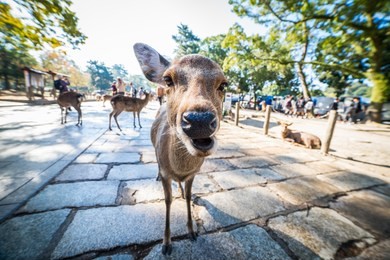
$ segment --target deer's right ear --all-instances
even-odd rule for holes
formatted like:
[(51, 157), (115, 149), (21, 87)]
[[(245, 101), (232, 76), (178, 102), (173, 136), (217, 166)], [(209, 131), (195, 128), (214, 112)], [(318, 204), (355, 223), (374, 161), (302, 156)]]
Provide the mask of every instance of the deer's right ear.
[(155, 50), (151, 47), (145, 44), (141, 43), (136, 43), (133, 47), (135, 55), (146, 78), (151, 81), (159, 84), (164, 85), (165, 83), (163, 80), (162, 76), (165, 71), (169, 66), (170, 62), (168, 61)]

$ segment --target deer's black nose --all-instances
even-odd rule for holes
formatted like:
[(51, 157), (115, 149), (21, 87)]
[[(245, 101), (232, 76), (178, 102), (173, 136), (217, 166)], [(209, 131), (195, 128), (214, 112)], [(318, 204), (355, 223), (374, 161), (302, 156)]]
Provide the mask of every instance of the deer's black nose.
[(215, 132), (217, 128), (217, 119), (215, 114), (211, 112), (206, 112), (188, 111), (183, 114), (182, 119), (181, 126), (183, 130), (190, 138), (194, 139), (207, 138), (211, 136)]

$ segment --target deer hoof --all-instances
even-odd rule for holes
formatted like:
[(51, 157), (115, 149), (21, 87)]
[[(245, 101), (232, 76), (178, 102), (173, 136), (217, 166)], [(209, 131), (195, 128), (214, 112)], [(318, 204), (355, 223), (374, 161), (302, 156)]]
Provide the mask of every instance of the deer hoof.
[(197, 239), (197, 234), (194, 232), (190, 232), (192, 233), (189, 233), (190, 240), (192, 241), (196, 241)]
[(162, 254), (165, 255), (171, 255), (172, 251), (172, 245), (170, 244), (168, 245), (163, 245), (162, 248)]

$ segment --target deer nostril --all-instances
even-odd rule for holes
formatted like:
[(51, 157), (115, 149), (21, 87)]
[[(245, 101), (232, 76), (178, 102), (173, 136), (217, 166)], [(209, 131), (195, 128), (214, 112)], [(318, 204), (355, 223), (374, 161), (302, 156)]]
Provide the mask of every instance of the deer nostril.
[(183, 130), (189, 137), (194, 138), (203, 138), (211, 136), (215, 131), (217, 127), (217, 120), (215, 114), (211, 112), (205, 112), (189, 111), (182, 114), (181, 126)]
[(210, 124), (210, 129), (211, 129), (215, 130), (217, 127), (217, 118), (214, 118)]

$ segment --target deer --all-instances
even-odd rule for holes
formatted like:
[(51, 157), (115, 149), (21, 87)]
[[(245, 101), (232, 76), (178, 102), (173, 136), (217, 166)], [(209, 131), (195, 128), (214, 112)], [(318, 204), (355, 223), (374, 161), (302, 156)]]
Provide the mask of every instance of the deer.
[(117, 95), (113, 97), (112, 98), (110, 102), (112, 106), (113, 110), (112, 111), (109, 115), (109, 130), (112, 131), (111, 125), (111, 121), (112, 115), (114, 118), (116, 123), (119, 130), (122, 131), (118, 123), (117, 118), (123, 111), (129, 112), (133, 112), (133, 118), (134, 128), (136, 128), (136, 124), (135, 119), (137, 113), (139, 129), (140, 128), (142, 128), (140, 121), (140, 113), (143, 108), (147, 105), (150, 98), (150, 93), (145, 92), (145, 96), (144, 99), (137, 98), (121, 95)]
[(282, 126), (282, 130), (281, 133), (282, 139), (290, 142), (305, 146), (306, 148), (313, 149), (320, 149), (321, 147), (321, 142), (320, 138), (312, 134), (300, 131), (292, 130), (288, 128), (293, 123), (280, 122), (279, 120), (277, 123)]
[(81, 126), (82, 124), (82, 117), (81, 104), (85, 97), (84, 95), (79, 93), (70, 91), (71, 92), (65, 92), (59, 95), (57, 99), (57, 103), (59, 104), (61, 111), (61, 124), (67, 123), (67, 109), (71, 107), (71, 106), (75, 108), (75, 109), (78, 113), (78, 122), (75, 126)]
[(103, 107), (105, 107), (105, 103), (106, 101), (110, 101), (111, 100), (113, 96), (111, 95), (106, 94), (104, 95), (103, 95), (101, 99), (103, 100)]
[(186, 203), (187, 217), (187, 228), (190, 239), (195, 241), (197, 235), (194, 231), (192, 220), (191, 205), (191, 194), (192, 186), (195, 176), (199, 171), (206, 157), (215, 152), (217, 148), (216, 134), (219, 130), (222, 117), (222, 102), (227, 81), (220, 66), (215, 62), (203, 56), (194, 54), (184, 56), (171, 63), (150, 46), (142, 43), (136, 43), (133, 47), (136, 57), (144, 74), (148, 80), (164, 87), (168, 101), (161, 105), (151, 128), (151, 139), (155, 150), (158, 166), (158, 175), (161, 180), (164, 192), (166, 210), (165, 221), (165, 227), (162, 246), (162, 255), (170, 255), (172, 251), (172, 246), (170, 224), (170, 213), (172, 201), (172, 181), (185, 184), (184, 190)]

